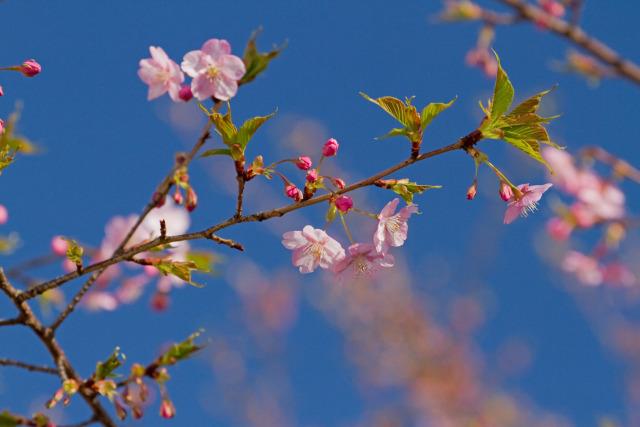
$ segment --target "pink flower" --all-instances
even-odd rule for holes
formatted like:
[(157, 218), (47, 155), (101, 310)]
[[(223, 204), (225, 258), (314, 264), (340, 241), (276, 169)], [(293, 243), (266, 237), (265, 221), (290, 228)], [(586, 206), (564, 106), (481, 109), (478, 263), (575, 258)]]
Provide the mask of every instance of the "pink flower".
[(526, 217), (529, 212), (533, 212), (537, 207), (537, 203), (545, 191), (553, 185), (550, 183), (542, 185), (535, 185), (530, 187), (528, 183), (517, 186), (518, 192), (511, 197), (509, 206), (505, 214), (504, 223), (509, 224), (510, 223), (521, 214)]
[(465, 61), (469, 66), (478, 68), (482, 70), (487, 78), (494, 78), (496, 75), (498, 65), (495, 56), (490, 53), (487, 47), (481, 47), (479, 46), (469, 51), (465, 57)]
[(51, 241), (51, 247), (54, 254), (59, 255), (66, 255), (68, 248), (68, 242), (64, 240), (62, 240), (61, 236), (55, 236)]
[(81, 304), (88, 309), (93, 311), (102, 310), (112, 311), (116, 309), (118, 305), (118, 302), (114, 295), (110, 293), (102, 291), (92, 291), (84, 296)]
[(379, 222), (378, 227), (374, 235), (374, 244), (377, 251), (383, 254), (386, 253), (390, 246), (398, 247), (402, 246), (407, 237), (408, 227), (407, 221), (412, 214), (418, 212), (418, 206), (414, 204), (406, 206), (400, 210), (397, 214), (392, 215), (396, 208), (399, 202), (398, 197), (387, 204), (378, 216)]
[(192, 93), (190, 85), (183, 85), (178, 92), (178, 97), (185, 102), (187, 102), (193, 98), (193, 93)]
[(601, 271), (603, 276), (603, 281), (613, 285), (631, 286), (635, 284), (636, 281), (635, 276), (633, 273), (626, 265), (619, 261), (614, 261), (602, 267)]
[(229, 43), (225, 40), (211, 39), (203, 44), (201, 50), (188, 52), (185, 56), (181, 65), (183, 71), (192, 78), (191, 88), (193, 95), (202, 100), (213, 96), (222, 101), (227, 101), (237, 93), (238, 81), (246, 74), (246, 69), (242, 60), (238, 57), (230, 54), (231, 50)]
[(8, 220), (8, 210), (2, 205), (0, 205), (0, 224), (5, 224)]
[(4, 123), (2, 119), (0, 119), (0, 136), (3, 132)]
[(148, 96), (148, 100), (156, 99), (168, 91), (172, 100), (176, 102), (180, 101), (178, 94), (181, 85), (184, 81), (184, 75), (177, 64), (169, 58), (162, 48), (151, 46), (149, 48), (152, 58), (143, 59), (139, 62), (140, 68), (138, 71), (138, 75), (143, 82), (149, 85)]
[(35, 60), (31, 59), (31, 60), (26, 61), (22, 64), (21, 69), (21, 71), (23, 75), (28, 77), (32, 77), (40, 73), (41, 71), (41, 66)]
[(302, 156), (297, 159), (295, 163), (297, 167), (301, 170), (307, 170), (312, 166), (312, 162), (310, 158), (307, 156)]
[(549, 220), (546, 227), (548, 232), (552, 238), (559, 241), (563, 241), (567, 239), (570, 235), (574, 227), (574, 224), (568, 221), (565, 218), (555, 217)]
[(339, 145), (337, 141), (335, 139), (331, 138), (325, 144), (322, 151), (323, 155), (327, 157), (334, 156), (338, 153), (337, 152)]
[(355, 280), (363, 280), (372, 279), (384, 268), (393, 266), (395, 261), (391, 254), (385, 254), (377, 252), (374, 245), (370, 244), (356, 243), (348, 248), (348, 255), (336, 264), (334, 269), (335, 279), (339, 284), (343, 285), (351, 282)]
[(303, 195), (301, 191), (296, 186), (292, 185), (289, 185), (285, 187), (285, 195), (290, 198), (291, 198), (296, 202), (300, 202), (298, 201), (302, 200)]
[(597, 286), (601, 284), (603, 280), (603, 276), (602, 271), (596, 259), (575, 251), (569, 251), (566, 255), (562, 263), (562, 268), (563, 270), (574, 274), (581, 283), (591, 286)]
[(352, 199), (348, 196), (341, 196), (335, 201), (336, 208), (342, 212), (347, 212), (353, 207), (353, 203)]
[(299, 266), (302, 274), (310, 273), (318, 267), (330, 269), (339, 261), (344, 258), (345, 252), (341, 245), (337, 241), (330, 237), (322, 230), (313, 228), (309, 225), (304, 227), (302, 231), (294, 231), (288, 232), (283, 235), (284, 240), (282, 242), (285, 247), (293, 250), (292, 261), (294, 266)]

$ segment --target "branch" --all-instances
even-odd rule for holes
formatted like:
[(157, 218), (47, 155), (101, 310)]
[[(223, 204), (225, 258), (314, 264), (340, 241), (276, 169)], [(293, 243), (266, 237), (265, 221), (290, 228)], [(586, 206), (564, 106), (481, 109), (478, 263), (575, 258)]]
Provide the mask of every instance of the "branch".
[(17, 317), (12, 319), (1, 319), (0, 322), (0, 326), (5, 326), (19, 324), (25, 324), (24, 319), (21, 315)]
[(640, 85), (640, 67), (633, 62), (623, 57), (611, 48), (595, 38), (589, 35), (578, 27), (564, 20), (552, 17), (541, 9), (533, 5), (520, 0), (498, 0), (516, 10), (520, 15), (529, 20), (534, 21), (543, 20), (549, 30), (564, 37), (575, 44), (581, 47), (603, 62), (611, 66), (620, 75), (635, 83)]
[(34, 371), (48, 373), (56, 375), (58, 374), (58, 370), (56, 369), (44, 366), (38, 366), (22, 362), (4, 358), (0, 358), (0, 365), (5, 366), (13, 366), (22, 368), (30, 371)]

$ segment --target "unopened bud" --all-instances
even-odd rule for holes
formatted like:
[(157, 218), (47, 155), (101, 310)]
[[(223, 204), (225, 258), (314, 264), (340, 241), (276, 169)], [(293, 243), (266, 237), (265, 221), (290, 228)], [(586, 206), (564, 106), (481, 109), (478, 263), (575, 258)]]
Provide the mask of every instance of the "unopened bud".
[(166, 419), (173, 418), (175, 414), (175, 409), (171, 401), (167, 398), (166, 398), (162, 400), (162, 402), (160, 410), (160, 415), (164, 418)]
[(302, 200), (303, 195), (302, 193), (296, 186), (292, 185), (289, 185), (285, 187), (285, 195), (290, 198), (294, 200), (296, 202), (300, 202), (298, 201)]
[(4, 123), (2, 119), (0, 119), (0, 136), (3, 133)]
[(185, 202), (185, 206), (188, 212), (192, 212), (197, 206), (197, 196), (193, 189), (191, 187), (187, 190), (186, 195)]
[(0, 86), (0, 96), (2, 96), (4, 94), (2, 86)]
[(470, 200), (474, 199), (477, 193), (477, 184), (474, 183), (468, 190), (467, 193), (467, 199)]
[[(168, 308), (170, 304), (170, 300), (168, 296), (165, 292), (156, 292), (152, 297), (151, 302), (151, 306), (153, 310), (160, 312), (164, 311)], [(146, 400), (146, 395), (147, 389), (143, 382), (140, 387), (141, 387), (140, 393), (140, 397), (142, 401)], [(145, 397), (143, 399), (143, 391)]]
[(172, 196), (175, 203), (177, 204), (181, 204), (183, 201), (183, 197), (178, 187)]
[(117, 418), (121, 420), (125, 419), (127, 415), (126, 409), (119, 403), (119, 401), (114, 399), (114, 404)]
[(297, 159), (295, 163), (297, 167), (301, 170), (307, 170), (312, 166), (312, 162), (310, 158), (307, 156), (302, 156)]
[(22, 64), (21, 69), (21, 71), (23, 75), (28, 77), (32, 77), (40, 73), (41, 69), (41, 68), (40, 64), (39, 64), (32, 59), (27, 61), (26, 61)]
[(316, 170), (314, 169), (312, 169), (307, 171), (306, 180), (311, 183), (315, 182), (318, 178), (318, 174)]
[(130, 404), (131, 411), (133, 418), (138, 419), (140, 419), (143, 415), (143, 411), (141, 407), (139, 406), (134, 404)]
[(345, 183), (342, 179), (338, 178), (332, 178), (331, 180), (333, 185), (337, 188), (340, 189), (344, 189), (345, 185)]
[(508, 201), (512, 199), (513, 195), (512, 191), (509, 185), (504, 182), (501, 183), (501, 184), (499, 193), (503, 201)]
[(348, 196), (341, 196), (335, 201), (336, 208), (342, 212), (348, 212), (353, 207), (353, 203), (352, 199)]
[(193, 98), (193, 93), (192, 93), (190, 85), (183, 85), (178, 92), (178, 97), (185, 102), (187, 102)]
[(336, 156), (339, 145), (337, 141), (333, 138), (330, 138), (325, 144), (323, 148), (322, 152), (325, 157)]
[(174, 160), (177, 165), (181, 165), (186, 162), (186, 161), (188, 157), (187, 153), (183, 152), (179, 152), (175, 154), (174, 159)]

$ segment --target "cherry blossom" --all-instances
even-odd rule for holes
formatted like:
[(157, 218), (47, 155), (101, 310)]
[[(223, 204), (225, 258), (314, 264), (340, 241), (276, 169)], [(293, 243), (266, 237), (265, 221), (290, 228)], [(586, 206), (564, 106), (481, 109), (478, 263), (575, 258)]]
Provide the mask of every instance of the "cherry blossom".
[(27, 77), (33, 77), (41, 72), (41, 65), (34, 60), (32, 59), (27, 61), (26, 61), (22, 64), (21, 69), (22, 74)]
[(335, 280), (342, 285), (358, 280), (367, 280), (375, 278), (382, 268), (391, 267), (394, 265), (395, 261), (391, 254), (387, 254), (379, 253), (373, 244), (356, 243), (348, 248), (347, 252), (347, 256), (337, 263), (334, 268)]
[(159, 47), (150, 46), (150, 51), (152, 58), (142, 59), (139, 64), (140, 68), (138, 71), (138, 75), (143, 82), (149, 85), (148, 96), (148, 100), (156, 99), (168, 91), (172, 100), (176, 102), (180, 101), (179, 93), (181, 85), (184, 81), (184, 76), (177, 63), (170, 59), (163, 49)]
[(346, 196), (341, 196), (336, 200), (335, 205), (337, 209), (344, 213), (348, 212), (349, 210), (353, 208), (353, 203), (352, 199), (348, 196), (344, 195)]
[(581, 283), (590, 286), (597, 286), (601, 284), (603, 280), (603, 275), (597, 259), (585, 255), (576, 251), (569, 251), (562, 262), (562, 268), (563, 270), (574, 274)]
[(201, 50), (188, 52), (185, 56), (181, 65), (183, 71), (192, 78), (191, 89), (193, 94), (197, 99), (202, 100), (212, 96), (222, 101), (227, 101), (237, 93), (238, 81), (246, 74), (246, 69), (242, 60), (238, 57), (230, 54), (231, 50), (229, 43), (225, 40), (211, 39), (203, 44)]
[(302, 156), (298, 158), (295, 161), (296, 166), (301, 170), (307, 170), (312, 166), (312, 162), (310, 158), (307, 156)]
[(509, 206), (504, 217), (504, 223), (509, 224), (521, 214), (526, 217), (529, 212), (536, 211), (537, 203), (540, 199), (545, 191), (554, 184), (549, 183), (542, 185), (535, 185), (531, 186), (528, 184), (522, 184), (517, 187), (519, 191), (512, 195)]
[(323, 230), (315, 229), (312, 226), (308, 225), (301, 231), (294, 231), (288, 232), (283, 235), (284, 240), (282, 242), (285, 247), (293, 250), (292, 261), (294, 266), (299, 266), (302, 274), (310, 273), (318, 267), (330, 269), (339, 261), (344, 258), (345, 252), (340, 243), (329, 236)]
[(399, 198), (395, 198), (384, 207), (378, 216), (379, 222), (378, 227), (374, 235), (374, 244), (377, 251), (381, 253), (386, 253), (390, 246), (398, 247), (403, 245), (407, 237), (408, 227), (407, 222), (410, 216), (418, 211), (418, 205), (414, 204), (406, 206), (394, 215), (393, 214), (399, 202)]
[(332, 138), (327, 141), (323, 147), (322, 151), (324, 156), (328, 157), (336, 155), (338, 150), (339, 145), (337, 141), (333, 138)]

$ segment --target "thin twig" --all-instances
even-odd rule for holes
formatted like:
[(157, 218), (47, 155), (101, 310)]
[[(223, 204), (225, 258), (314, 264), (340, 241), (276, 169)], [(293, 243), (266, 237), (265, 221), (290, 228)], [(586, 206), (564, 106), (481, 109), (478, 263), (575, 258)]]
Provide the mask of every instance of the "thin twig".
[(237, 205), (236, 210), (235, 217), (240, 217), (242, 214), (243, 192), (244, 193), (245, 180), (244, 176), (237, 176), (238, 186), (238, 192)]
[(618, 75), (625, 77), (636, 84), (640, 84), (640, 67), (633, 62), (623, 57), (611, 48), (578, 27), (564, 20), (556, 18), (551, 16), (541, 9), (529, 3), (519, 0), (499, 0), (504, 4), (514, 9), (525, 18), (534, 22), (542, 20), (545, 24), (547, 29), (566, 38), (575, 44), (581, 47), (603, 62), (609, 65), (615, 69)]
[(39, 366), (26, 363), (5, 358), (0, 358), (0, 365), (7, 366), (12, 366), (22, 368), (30, 371), (34, 371), (47, 373), (51, 374), (58, 375), (58, 370), (56, 369), (44, 366)]
[(82, 422), (78, 424), (69, 425), (61, 426), (57, 426), (60, 427), (84, 427), (95, 423), (98, 422), (95, 418), (96, 417), (92, 417), (92, 418), (86, 421)]
[(0, 319), (0, 326), (4, 326), (20, 324), (24, 325), (24, 318), (20, 316), (17, 317), (12, 319)]

